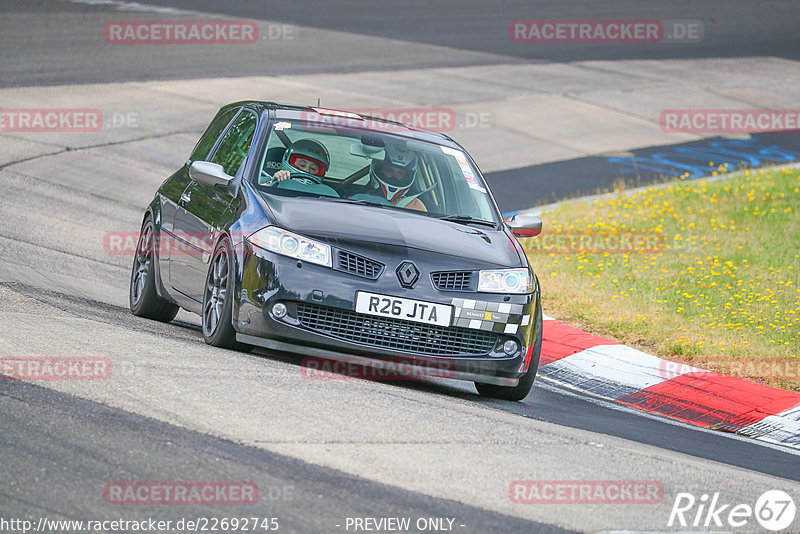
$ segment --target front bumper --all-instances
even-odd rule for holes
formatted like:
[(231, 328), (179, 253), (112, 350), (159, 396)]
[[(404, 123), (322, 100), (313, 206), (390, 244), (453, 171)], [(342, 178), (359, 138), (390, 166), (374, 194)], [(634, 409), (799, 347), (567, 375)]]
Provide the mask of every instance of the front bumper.
[[(385, 367), (388, 362), (402, 362), (413, 367), (413, 376), (438, 376), (514, 387), (530, 365), (538, 365), (538, 355), (531, 355), (541, 312), (538, 292), (525, 295), (510, 295), (437, 290), (431, 282), (429, 272), (464, 266), (455, 259), (442, 261), (433, 253), (411, 250), (400, 260), (397, 256), (379, 257), (387, 266), (381, 276), (373, 280), (260, 250), (255, 254), (245, 242), (234, 310), (234, 322), (238, 341), (275, 350), (350, 362), (372, 367)], [(385, 319), (355, 312), (356, 291), (361, 291), (451, 305), (454, 311), (449, 327), (437, 327), (393, 319)], [(413, 289), (402, 288), (393, 268), (405, 259), (413, 260), (422, 272), (419, 281)], [(285, 304), (288, 312), (282, 317), (276, 317), (272, 310), (277, 302)], [(503, 345), (508, 339), (516, 342), (517, 350), (510, 355), (503, 351)]]

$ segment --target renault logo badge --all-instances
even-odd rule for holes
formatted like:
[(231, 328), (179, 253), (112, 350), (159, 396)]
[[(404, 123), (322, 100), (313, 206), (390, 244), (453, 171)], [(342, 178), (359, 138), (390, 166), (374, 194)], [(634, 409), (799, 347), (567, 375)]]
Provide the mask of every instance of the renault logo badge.
[(412, 288), (416, 283), (419, 280), (420, 272), (414, 263), (410, 261), (403, 261), (398, 267), (396, 271), (400, 284), (406, 288)]

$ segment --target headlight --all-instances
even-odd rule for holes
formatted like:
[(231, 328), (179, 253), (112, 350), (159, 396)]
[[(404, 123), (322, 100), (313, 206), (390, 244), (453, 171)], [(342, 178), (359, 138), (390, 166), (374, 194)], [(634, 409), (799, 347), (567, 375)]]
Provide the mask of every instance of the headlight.
[(324, 243), (310, 239), (277, 227), (271, 226), (258, 231), (248, 237), (247, 240), (254, 245), (265, 250), (317, 264), (331, 267), (331, 247)]
[(516, 269), (480, 270), (479, 275), (478, 291), (485, 292), (508, 293), (528, 293), (532, 292), (534, 287), (532, 275), (528, 269), (524, 268)]

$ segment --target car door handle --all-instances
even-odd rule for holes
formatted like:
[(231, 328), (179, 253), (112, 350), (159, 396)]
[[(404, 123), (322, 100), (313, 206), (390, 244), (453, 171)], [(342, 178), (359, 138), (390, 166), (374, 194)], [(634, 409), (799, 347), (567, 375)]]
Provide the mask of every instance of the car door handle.
[(186, 203), (191, 201), (191, 197), (190, 194), (184, 193), (183, 193), (180, 198), (180, 200), (182, 203)]

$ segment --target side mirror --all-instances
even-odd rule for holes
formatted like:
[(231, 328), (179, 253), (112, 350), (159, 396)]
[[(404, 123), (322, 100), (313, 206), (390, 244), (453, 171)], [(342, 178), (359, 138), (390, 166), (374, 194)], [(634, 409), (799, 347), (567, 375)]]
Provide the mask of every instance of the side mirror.
[(526, 214), (517, 214), (508, 221), (508, 223), (514, 235), (519, 238), (525, 238), (537, 236), (542, 232), (542, 220), (537, 216)]
[(199, 183), (212, 186), (222, 185), (227, 186), (233, 180), (232, 176), (226, 174), (222, 166), (214, 163), (203, 161), (193, 161), (188, 172), (191, 179)]

